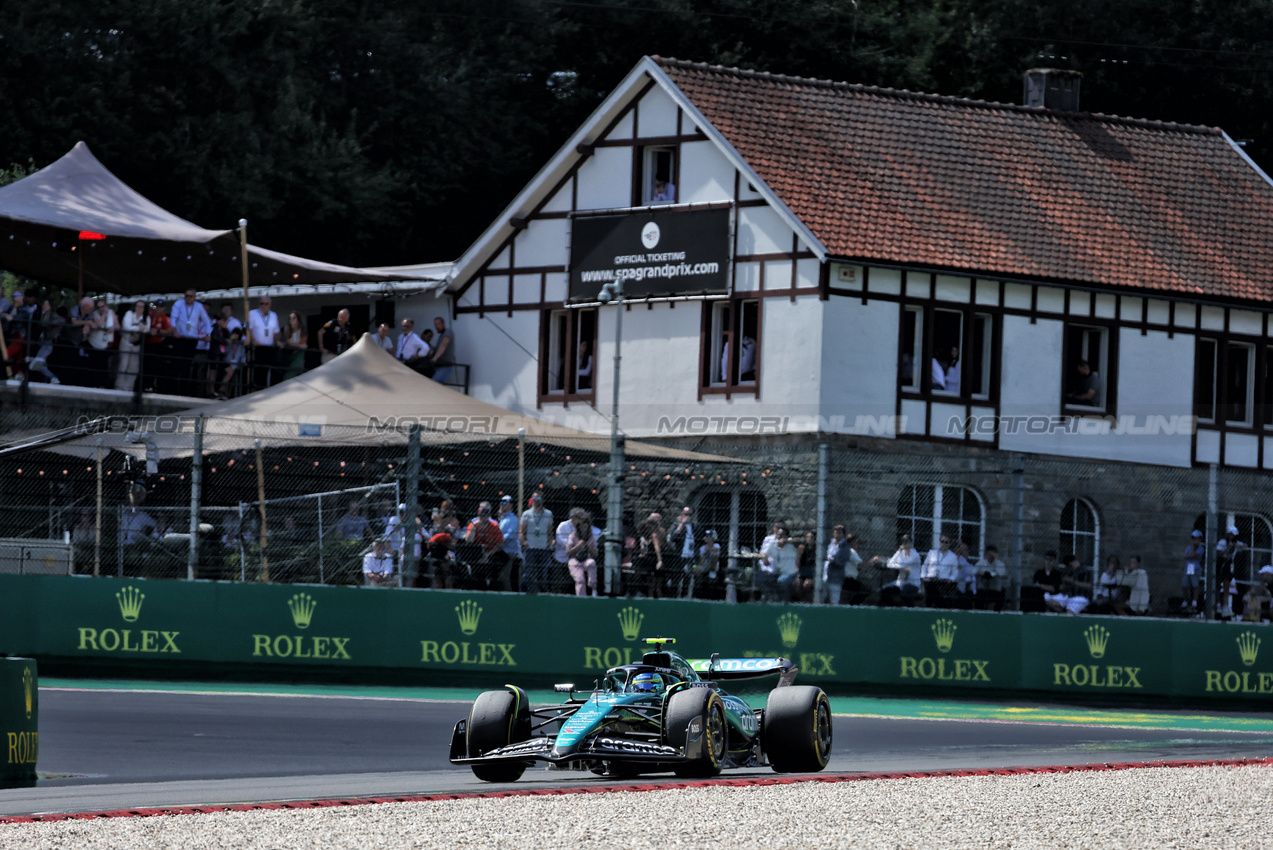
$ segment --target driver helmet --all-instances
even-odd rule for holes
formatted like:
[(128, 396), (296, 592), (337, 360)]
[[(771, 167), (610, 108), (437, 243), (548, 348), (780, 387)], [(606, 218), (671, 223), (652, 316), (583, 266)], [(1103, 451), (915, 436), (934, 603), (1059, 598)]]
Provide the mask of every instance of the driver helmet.
[(652, 673), (640, 673), (633, 678), (632, 683), (632, 691), (644, 693), (661, 693), (663, 688), (663, 681), (660, 675)]

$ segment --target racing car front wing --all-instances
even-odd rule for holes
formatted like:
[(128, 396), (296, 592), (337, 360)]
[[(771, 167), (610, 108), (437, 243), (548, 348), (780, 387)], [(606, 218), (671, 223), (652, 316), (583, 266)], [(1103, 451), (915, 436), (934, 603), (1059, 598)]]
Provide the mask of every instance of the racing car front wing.
[(450, 748), (450, 762), (459, 765), (469, 765), (477, 763), (540, 761), (556, 764), (585, 760), (602, 760), (669, 764), (689, 761), (700, 756), (700, 752), (690, 752), (703, 746), (701, 737), (690, 741), (686, 749), (651, 742), (615, 736), (599, 735), (585, 740), (568, 752), (559, 754), (554, 753), (556, 738), (550, 736), (536, 737), (497, 748), (479, 756), (469, 756), (467, 752), (466, 720), (461, 720), (455, 726)]

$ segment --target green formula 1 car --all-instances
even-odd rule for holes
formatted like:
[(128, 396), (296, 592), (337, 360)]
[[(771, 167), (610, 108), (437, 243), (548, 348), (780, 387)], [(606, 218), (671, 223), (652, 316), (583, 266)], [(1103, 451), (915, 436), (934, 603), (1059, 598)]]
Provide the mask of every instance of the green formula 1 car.
[[(829, 699), (819, 687), (792, 685), (798, 669), (786, 658), (760, 658), (689, 660), (664, 649), (673, 639), (651, 637), (641, 663), (610, 668), (588, 696), (576, 696), (575, 685), (558, 685), (555, 690), (568, 695), (562, 704), (531, 708), (526, 692), (514, 685), (480, 694), (467, 717), (455, 724), (449, 758), (456, 765), (470, 765), (478, 779), (495, 782), (515, 781), (534, 762), (618, 777), (669, 771), (686, 778), (708, 778), (727, 768), (771, 766), (777, 772), (814, 772), (826, 767), (833, 742)], [(763, 709), (752, 709), (745, 701), (720, 689), (720, 682), (776, 675), (780, 676)]]

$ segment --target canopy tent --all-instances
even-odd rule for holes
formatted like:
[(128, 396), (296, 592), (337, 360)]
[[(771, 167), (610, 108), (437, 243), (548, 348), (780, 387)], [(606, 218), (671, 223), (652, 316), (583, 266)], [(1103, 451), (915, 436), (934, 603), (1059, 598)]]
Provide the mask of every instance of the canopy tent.
[[(470, 397), (416, 373), (380, 347), (368, 333), (346, 352), (317, 368), (269, 388), (229, 400), (200, 406), (163, 418), (166, 426), (149, 428), (161, 457), (188, 456), (192, 451), (194, 417), (205, 416), (204, 450), (208, 453), (252, 448), (258, 438), (264, 447), (378, 445), (406, 444), (411, 424), (419, 424), (422, 446), (448, 446), (516, 440), (523, 428), (528, 441), (582, 451), (609, 452), (609, 438), (522, 415)], [(100, 435), (84, 436), (55, 447), (53, 451), (85, 456), (99, 446), (141, 456), (146, 448), (128, 440), (126, 432), (116, 429)], [(626, 443), (626, 456), (653, 461), (735, 463), (732, 458), (630, 441)]]
[[(133, 295), (193, 287), (198, 290), (219, 289), (243, 284), (238, 230), (206, 230), (163, 209), (124, 184), (100, 163), (82, 140), (68, 153), (48, 167), (0, 189), (0, 268), (73, 289), (82, 281), (86, 289)], [(416, 278), (411, 274), (386, 270), (352, 268), (302, 258), (248, 245), (249, 285), (398, 281)]]

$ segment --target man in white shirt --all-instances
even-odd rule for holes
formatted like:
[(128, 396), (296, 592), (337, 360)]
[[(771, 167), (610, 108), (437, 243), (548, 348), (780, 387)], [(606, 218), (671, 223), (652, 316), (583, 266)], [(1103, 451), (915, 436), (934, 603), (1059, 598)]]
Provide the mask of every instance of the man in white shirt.
[(186, 289), (183, 299), (174, 303), (170, 316), (174, 338), (174, 350), (177, 361), (175, 365), (178, 376), (182, 377), (182, 391), (186, 394), (192, 394), (190, 380), (200, 387), (206, 375), (199, 374), (201, 370), (206, 372), (206, 366), (212, 322), (203, 304), (196, 300), (197, 294), (194, 289)]
[(984, 550), (985, 554), (975, 565), (975, 572), (980, 578), (977, 592), (978, 598), (977, 607), (982, 608), (992, 607), (997, 611), (1002, 611), (1005, 602), (1009, 581), (1008, 567), (999, 557), (998, 548), (993, 545), (987, 545)]
[(271, 310), (271, 300), (269, 296), (262, 296), (258, 301), (258, 309), (252, 311), (248, 320), (249, 335), (248, 342), (252, 349), (252, 355), (255, 366), (254, 377), (254, 384), (257, 389), (268, 387), (272, 381), (272, 368), (276, 362), (276, 338), (280, 331), (280, 326), (277, 314)]
[(374, 341), (384, 350), (392, 355), (396, 355), (396, 344), (391, 334), (391, 327), (386, 323), (381, 323), (377, 329)]
[(363, 556), (363, 570), (366, 586), (375, 587), (386, 587), (392, 584), (394, 576), (394, 564), (392, 555), (387, 551), (386, 541), (382, 538), (378, 538), (374, 541), (372, 551)]
[(554, 517), (551, 511), (543, 508), (543, 494), (537, 491), (531, 494), (530, 508), (522, 513), (518, 530), (523, 560), (523, 567), (520, 580), (520, 592), (534, 594), (548, 589), (547, 580), (549, 563), (551, 559), (555, 541)]
[(429, 346), (414, 330), (414, 321), (410, 318), (404, 318), (401, 323), (402, 332), (397, 342), (396, 358), (407, 366), (424, 375), (428, 367)]
[(775, 539), (761, 551), (760, 569), (762, 582), (758, 582), (768, 601), (791, 601), (791, 587), (798, 573), (798, 558), (797, 547), (790, 542), (789, 533), (785, 527), (780, 527), (776, 532)]
[(951, 550), (952, 540), (948, 535), (942, 534), (939, 539), (939, 546), (929, 551), (924, 561), (921, 572), (927, 607), (949, 607), (955, 595), (959, 568), (958, 556)]

